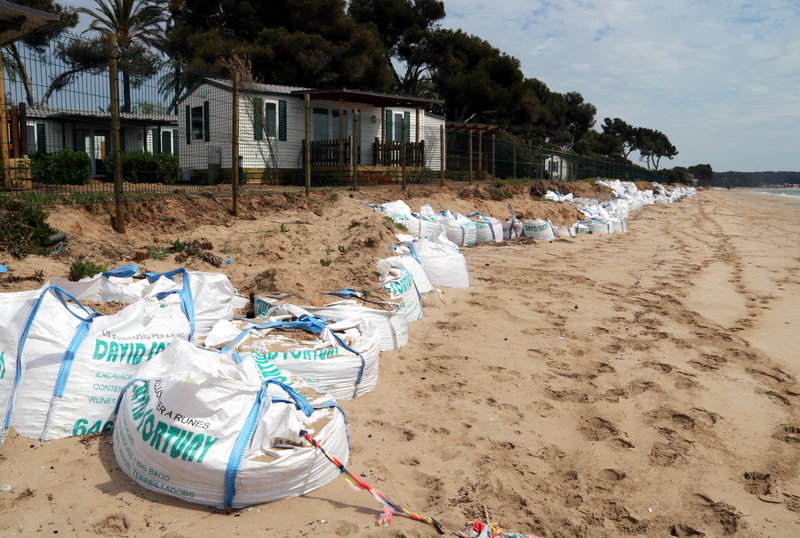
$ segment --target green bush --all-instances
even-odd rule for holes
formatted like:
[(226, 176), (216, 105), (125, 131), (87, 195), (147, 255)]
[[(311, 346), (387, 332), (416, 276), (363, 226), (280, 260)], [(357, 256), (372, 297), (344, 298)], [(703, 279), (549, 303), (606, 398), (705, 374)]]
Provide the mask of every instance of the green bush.
[[(123, 181), (134, 183), (174, 183), (177, 175), (178, 157), (174, 155), (164, 153), (154, 154), (141, 151), (121, 152), (122, 176)], [(104, 159), (103, 163), (107, 180), (113, 180), (113, 154), (109, 153)]]
[(46, 184), (65, 185), (85, 185), (89, 183), (90, 175), (90, 159), (87, 153), (80, 151), (64, 150), (55, 153), (33, 152), (30, 156), (31, 173), (33, 181)]
[(12, 255), (19, 258), (29, 254), (43, 254), (47, 253), (48, 238), (57, 232), (45, 222), (49, 214), (33, 203), (15, 200), (2, 196), (0, 200), (0, 251), (6, 251)]

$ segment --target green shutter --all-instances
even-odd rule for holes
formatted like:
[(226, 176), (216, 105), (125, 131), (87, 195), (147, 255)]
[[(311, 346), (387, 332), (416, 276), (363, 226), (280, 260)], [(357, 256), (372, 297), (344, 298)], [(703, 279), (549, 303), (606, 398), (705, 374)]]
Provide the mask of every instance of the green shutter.
[(172, 151), (173, 155), (179, 155), (179, 131), (177, 130), (173, 130), (172, 132), (172, 136), (173, 144)]
[(253, 98), (252, 102), (253, 106), (253, 122), (254, 140), (263, 140), (264, 126), (264, 111), (263, 100), (260, 98)]
[(410, 128), (410, 111), (405, 111), (404, 113), (405, 127), (405, 141), (406, 143), (410, 143), (411, 139), (410, 134), (411, 129)]
[(386, 142), (391, 142), (392, 140), (393, 129), (392, 122), (392, 110), (386, 110), (386, 116), (385, 121), (386, 125), (385, 130), (386, 137)]
[(210, 130), (209, 105), (209, 101), (204, 101), (203, 108), (203, 119), (204, 141), (211, 141)]
[(151, 129), (153, 144), (153, 154), (157, 154), (161, 153), (161, 144), (160, 133), (159, 129)]
[(191, 144), (191, 135), (192, 137), (191, 128), (191, 108), (188, 104), (185, 107), (185, 128), (186, 144)]
[(278, 125), (278, 135), (280, 141), (287, 141), (286, 100), (278, 100), (278, 110), (279, 114)]
[(46, 136), (46, 129), (44, 123), (36, 123), (37, 143), (37, 151), (44, 153), (48, 152), (47, 151)]

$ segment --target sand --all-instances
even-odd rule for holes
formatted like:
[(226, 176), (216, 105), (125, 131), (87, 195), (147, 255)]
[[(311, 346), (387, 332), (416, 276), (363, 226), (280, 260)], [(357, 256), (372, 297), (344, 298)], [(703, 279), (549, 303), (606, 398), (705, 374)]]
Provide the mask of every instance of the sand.
[[(350, 468), (391, 498), (416, 512), (436, 517), (451, 530), (461, 530), (472, 518), (488, 519), (507, 529), (547, 536), (796, 536), (800, 527), (800, 384), (800, 315), (796, 312), (800, 295), (800, 207), (790, 199), (737, 192), (704, 191), (697, 199), (644, 208), (629, 219), (629, 234), (465, 249), (473, 286), (426, 297), (425, 318), (411, 325), (409, 346), (382, 354), (379, 385), (373, 392), (343, 404), (350, 418), (353, 446)], [(367, 493), (351, 490), (342, 478), (306, 496), (225, 515), (136, 487), (115, 465), (109, 436), (41, 442), (11, 434), (0, 452), (0, 485), (10, 484), (14, 490), (0, 494), (0, 535), (220, 536), (434, 536), (431, 527), (397, 516), (388, 530), (376, 527), (377, 505)], [(73, 234), (71, 256), (106, 249), (105, 259), (121, 261), (133, 248), (180, 238), (210, 237), (217, 249), (227, 240), (236, 264), (221, 267), (239, 288), (272, 287), (311, 302), (322, 289), (373, 280), (371, 264), (391, 239), (392, 227), (359, 203), (361, 198), (396, 197), (396, 192), (364, 192), (319, 205), (319, 216), (292, 205), (277, 212), (248, 208), (255, 221), (210, 216), (210, 205), (201, 224), (177, 230), (153, 217), (150, 223), (134, 222), (127, 240), (109, 235), (102, 210), (81, 223), (77, 209), (62, 209), (51, 219)], [(445, 203), (498, 212), (510, 200), (485, 200), (411, 189), (410, 206), (428, 196), (438, 210)], [(68, 259), (34, 258), (6, 261), (19, 276), (43, 266), (50, 276), (64, 273)], [(2, 282), (5, 290), (39, 286), (34, 282)], [(170, 259), (145, 263), (150, 270), (175, 267)], [(263, 278), (269, 256), (273, 257), (279, 273)], [(332, 257), (330, 267), (312, 266), (316, 257)]]

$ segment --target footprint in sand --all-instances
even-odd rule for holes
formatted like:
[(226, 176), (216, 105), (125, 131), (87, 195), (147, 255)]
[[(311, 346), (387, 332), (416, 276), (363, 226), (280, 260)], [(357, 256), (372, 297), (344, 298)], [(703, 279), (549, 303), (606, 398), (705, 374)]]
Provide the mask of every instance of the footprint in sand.
[(126, 534), (130, 528), (130, 524), (126, 516), (120, 513), (116, 513), (108, 516), (98, 522), (93, 526), (95, 533), (103, 535), (113, 536), (117, 536)]

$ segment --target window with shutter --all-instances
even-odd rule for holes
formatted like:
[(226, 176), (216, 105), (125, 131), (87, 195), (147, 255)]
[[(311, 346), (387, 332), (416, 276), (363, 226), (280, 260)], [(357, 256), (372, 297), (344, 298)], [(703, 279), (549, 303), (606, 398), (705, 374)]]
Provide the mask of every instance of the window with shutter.
[(203, 112), (203, 107), (199, 106), (197, 107), (192, 107), (190, 115), (191, 121), (191, 140), (202, 140), (203, 138), (204, 117)]
[(263, 100), (260, 98), (253, 98), (252, 102), (253, 110), (253, 124), (254, 140), (263, 140), (264, 130), (264, 113)]
[(272, 102), (265, 102), (265, 122), (264, 129), (268, 137), (274, 138), (278, 135), (277, 114), (277, 110), (276, 103)]
[(410, 143), (411, 138), (410, 134), (411, 128), (410, 115), (410, 111), (404, 111), (403, 115), (405, 122), (405, 142)]

